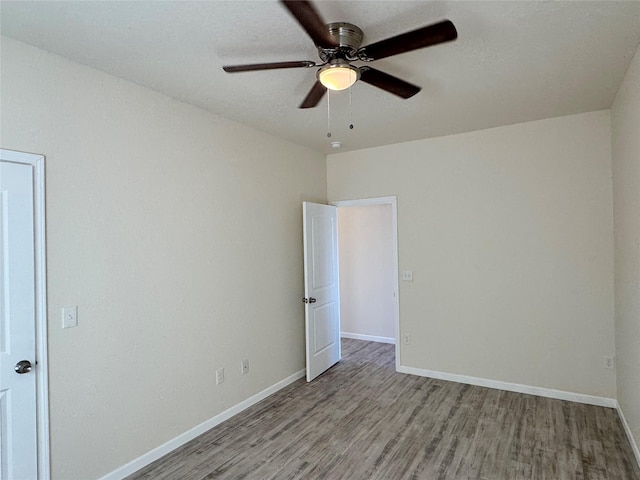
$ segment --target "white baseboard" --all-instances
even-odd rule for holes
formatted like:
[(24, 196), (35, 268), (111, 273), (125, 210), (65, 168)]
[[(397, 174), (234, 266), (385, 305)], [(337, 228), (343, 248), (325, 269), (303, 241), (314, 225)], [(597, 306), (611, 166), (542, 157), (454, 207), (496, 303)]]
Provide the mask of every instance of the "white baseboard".
[(403, 373), (444, 380), (473, 385), (496, 389), (539, 396), (543, 397), (570, 401), (604, 407), (616, 408), (617, 402), (614, 398), (601, 397), (539, 387), (538, 387), (499, 381), (429, 370), (404, 366), (400, 366), (397, 371)]
[(396, 344), (395, 338), (389, 337), (374, 336), (352, 333), (345, 332), (341, 332), (341, 338), (347, 338), (359, 340), (371, 341), (376, 342), (383, 343)]
[[(496, 389), (588, 404), (605, 407), (613, 408), (617, 410), (639, 465), (640, 465), (640, 451), (617, 401), (611, 398), (594, 396), (557, 390), (472, 377), (404, 366), (400, 366), (396, 371), (403, 373), (473, 385)], [(102, 477), (100, 480), (120, 480), (127, 476), (132, 474), (156, 460), (269, 396), (305, 376), (306, 370), (301, 370), (204, 422), (148, 452)], [(376, 337), (342, 332), (341, 337), (386, 343), (395, 343), (395, 339), (386, 337)]]
[(620, 418), (630, 443), (639, 467), (640, 465), (640, 449), (635, 439), (632, 434), (631, 429), (626, 420), (621, 407), (616, 400), (616, 409)]
[(245, 400), (204, 422), (148, 452), (102, 477), (100, 480), (120, 480), (129, 475), (137, 471), (198, 436), (262, 400), (299, 379), (305, 377), (306, 371), (303, 369)]

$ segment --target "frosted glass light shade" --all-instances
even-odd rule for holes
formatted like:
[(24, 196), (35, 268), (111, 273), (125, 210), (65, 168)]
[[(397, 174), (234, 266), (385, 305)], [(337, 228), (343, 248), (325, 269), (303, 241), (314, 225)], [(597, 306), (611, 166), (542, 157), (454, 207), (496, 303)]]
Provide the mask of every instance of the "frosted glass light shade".
[(343, 90), (354, 84), (358, 77), (357, 72), (354, 68), (346, 66), (341, 66), (339, 67), (329, 67), (321, 70), (318, 75), (319, 81), (327, 88), (333, 90)]

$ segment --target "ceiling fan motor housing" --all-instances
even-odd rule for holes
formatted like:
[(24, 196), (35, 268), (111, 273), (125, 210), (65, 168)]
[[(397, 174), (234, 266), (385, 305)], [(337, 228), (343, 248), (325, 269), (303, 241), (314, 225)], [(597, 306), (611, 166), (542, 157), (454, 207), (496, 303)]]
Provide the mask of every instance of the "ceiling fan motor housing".
[(356, 51), (361, 46), (363, 38), (363, 31), (355, 25), (343, 22), (335, 22), (327, 25), (329, 29), (329, 33), (333, 37), (340, 47), (347, 47)]
[(321, 57), (324, 62), (336, 58), (356, 59), (357, 51), (361, 45), (364, 37), (363, 32), (359, 27), (350, 23), (342, 22), (335, 22), (326, 25), (329, 31), (330, 36), (334, 39), (338, 47), (319, 47)]

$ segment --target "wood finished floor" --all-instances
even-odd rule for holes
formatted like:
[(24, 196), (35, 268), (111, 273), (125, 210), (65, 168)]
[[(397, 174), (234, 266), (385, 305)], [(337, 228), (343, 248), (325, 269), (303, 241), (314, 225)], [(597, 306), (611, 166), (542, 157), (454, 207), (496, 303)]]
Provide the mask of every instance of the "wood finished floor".
[(207, 432), (129, 477), (128, 480), (278, 479), (329, 479), (528, 480), (533, 479), (640, 480), (640, 472), (616, 411), (611, 409), (395, 373), (393, 345), (343, 339), (343, 360), (312, 383), (300, 380)]

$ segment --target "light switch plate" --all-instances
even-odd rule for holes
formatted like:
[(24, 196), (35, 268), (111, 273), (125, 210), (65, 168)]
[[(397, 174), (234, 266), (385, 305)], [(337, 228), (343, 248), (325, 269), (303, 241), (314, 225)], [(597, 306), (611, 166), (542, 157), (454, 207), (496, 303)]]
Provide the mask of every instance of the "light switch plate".
[(402, 271), (402, 280), (405, 281), (409, 281), (409, 282), (413, 281), (413, 278), (412, 271)]
[(62, 328), (71, 328), (77, 326), (77, 306), (68, 306), (62, 308)]

